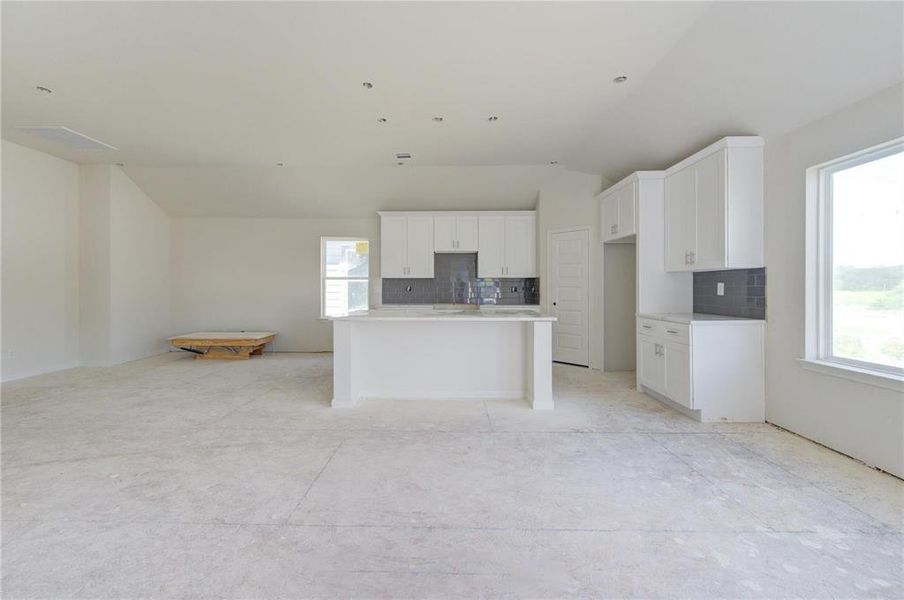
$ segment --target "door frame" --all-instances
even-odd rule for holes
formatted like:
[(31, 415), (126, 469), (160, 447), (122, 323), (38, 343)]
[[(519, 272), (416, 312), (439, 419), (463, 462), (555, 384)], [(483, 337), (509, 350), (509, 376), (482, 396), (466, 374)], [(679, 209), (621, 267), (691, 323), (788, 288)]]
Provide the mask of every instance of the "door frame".
[(593, 315), (591, 300), (592, 296), (591, 291), (591, 285), (594, 279), (594, 272), (591, 248), (592, 240), (592, 228), (589, 226), (574, 226), (547, 230), (546, 251), (546, 281), (545, 285), (547, 302), (547, 311), (550, 311), (551, 303), (550, 298), (551, 294), (550, 275), (552, 240), (553, 235), (563, 233), (569, 233), (581, 231), (586, 231), (588, 243), (586, 249), (587, 265), (588, 263), (586, 288), (588, 317), (586, 327), (588, 346), (587, 368), (591, 368), (592, 358), (592, 329), (591, 322)]

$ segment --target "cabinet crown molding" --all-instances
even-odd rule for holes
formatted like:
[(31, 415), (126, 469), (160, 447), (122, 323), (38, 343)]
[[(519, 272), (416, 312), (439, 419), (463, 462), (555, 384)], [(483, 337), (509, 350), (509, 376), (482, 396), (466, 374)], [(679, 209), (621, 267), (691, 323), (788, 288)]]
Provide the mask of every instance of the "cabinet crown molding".
[(670, 175), (715, 153), (727, 148), (748, 148), (763, 147), (765, 144), (765, 139), (759, 136), (727, 136), (708, 146), (700, 150), (668, 168), (663, 172), (665, 176)]

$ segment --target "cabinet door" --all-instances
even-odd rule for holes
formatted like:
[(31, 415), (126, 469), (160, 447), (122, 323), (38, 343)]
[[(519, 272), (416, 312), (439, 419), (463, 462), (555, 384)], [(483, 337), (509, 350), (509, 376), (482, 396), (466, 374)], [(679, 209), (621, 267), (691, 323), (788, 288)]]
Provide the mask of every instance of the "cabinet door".
[(456, 217), (453, 215), (436, 215), (434, 218), (434, 252), (453, 252), (457, 249), (455, 243), (456, 237)]
[(665, 356), (665, 393), (670, 400), (689, 408), (693, 408), (691, 381), (691, 363), (690, 346), (676, 343), (666, 343), (664, 352)]
[(408, 272), (407, 277), (416, 278), (434, 278), (434, 244), (433, 235), (434, 231), (433, 216), (409, 216), (407, 220), (407, 260)]
[(381, 278), (402, 278), (407, 277), (407, 219), (403, 216), (382, 216), (381, 221)]
[(497, 278), (503, 276), (503, 270), (505, 239), (505, 216), (480, 216), (478, 232), (478, 277), (485, 278)]
[(458, 216), (456, 219), (456, 229), (457, 233), (456, 238), (457, 242), (456, 246), (456, 250), (462, 252), (478, 252), (478, 236), (479, 222), (477, 216)]
[(706, 157), (694, 165), (696, 180), (696, 217), (695, 221), (696, 245), (691, 265), (693, 269), (704, 269), (725, 268), (726, 260), (726, 198), (725, 173), (726, 155), (724, 150)]
[(695, 204), (695, 172), (692, 165), (665, 178), (665, 271), (688, 271), (692, 269), (687, 259), (689, 253), (694, 251), (696, 209)]
[(638, 380), (641, 385), (661, 393), (665, 393), (663, 377), (662, 359), (658, 354), (657, 349), (660, 345), (658, 340), (654, 338), (646, 336), (638, 336), (637, 340), (638, 356), (637, 364), (638, 376)]
[(617, 229), (618, 227), (618, 220), (619, 194), (615, 193), (603, 199), (601, 205), (602, 219), (601, 223), (602, 231), (602, 238), (604, 242), (618, 237)]
[(636, 207), (636, 183), (633, 182), (621, 190), (617, 197), (618, 204), (617, 217), (617, 233), (618, 237), (625, 237), (636, 233), (636, 219), (635, 215)]
[(536, 233), (535, 218), (531, 216), (505, 216), (504, 277), (536, 277)]

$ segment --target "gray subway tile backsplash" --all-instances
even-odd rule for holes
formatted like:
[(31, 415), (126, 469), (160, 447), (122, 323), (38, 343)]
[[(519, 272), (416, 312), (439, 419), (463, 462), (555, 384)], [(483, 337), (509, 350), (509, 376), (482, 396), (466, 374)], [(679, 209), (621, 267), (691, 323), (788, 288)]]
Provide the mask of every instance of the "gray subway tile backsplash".
[[(766, 275), (765, 268), (755, 268), (693, 273), (693, 308), (695, 313), (702, 313), (761, 319), (766, 319)], [(716, 295), (718, 282), (724, 283), (725, 291), (723, 296)]]
[(530, 305), (539, 303), (539, 284), (537, 278), (477, 278), (477, 256), (475, 252), (466, 254), (435, 254), (434, 279), (382, 279), (382, 303), (387, 304), (463, 304)]

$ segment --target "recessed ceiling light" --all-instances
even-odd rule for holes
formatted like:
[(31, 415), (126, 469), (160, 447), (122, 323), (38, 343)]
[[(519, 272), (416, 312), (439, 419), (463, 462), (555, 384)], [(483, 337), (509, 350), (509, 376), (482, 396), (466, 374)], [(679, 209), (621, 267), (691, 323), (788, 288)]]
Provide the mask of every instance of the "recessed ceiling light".
[(487, 121), (493, 122), (498, 121), (498, 116), (494, 116), (496, 115), (488, 117)]
[(436, 116), (431, 119), (435, 122), (443, 122), (444, 120), (444, 118), (440, 116)]
[(43, 86), (36, 86), (36, 90), (47, 94), (52, 94), (53, 92), (51, 89)]
[(373, 88), (373, 84), (370, 82), (365, 81), (365, 82), (362, 83), (362, 86), (366, 89), (371, 89)]
[(380, 123), (386, 123), (387, 121), (387, 119), (382, 117), (380, 118), (379, 118), (376, 120)]
[(278, 162), (277, 164), (276, 162), (276, 166), (281, 167), (285, 166), (283, 162)]
[(616, 77), (613, 80), (614, 83), (622, 83), (628, 80), (628, 77), (625, 75), (620, 75)]

